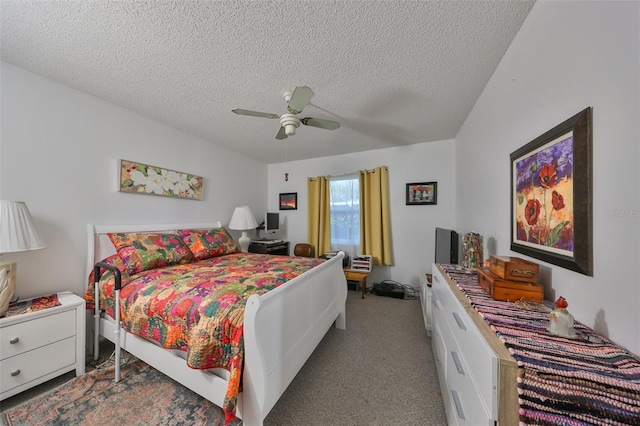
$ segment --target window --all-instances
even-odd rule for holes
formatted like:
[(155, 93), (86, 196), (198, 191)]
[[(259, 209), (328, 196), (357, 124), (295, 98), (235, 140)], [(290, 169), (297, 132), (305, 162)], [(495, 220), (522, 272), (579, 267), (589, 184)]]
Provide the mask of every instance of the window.
[(353, 174), (330, 178), (330, 210), (331, 232), (331, 250), (342, 250), (352, 256), (360, 252), (360, 190), (359, 174)]

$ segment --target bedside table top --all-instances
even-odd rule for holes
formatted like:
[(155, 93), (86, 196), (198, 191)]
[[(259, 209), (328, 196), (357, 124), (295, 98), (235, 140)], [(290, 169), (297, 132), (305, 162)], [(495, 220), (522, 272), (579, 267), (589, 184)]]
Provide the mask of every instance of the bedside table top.
[[(41, 317), (50, 315), (65, 310), (74, 309), (80, 305), (84, 305), (86, 300), (69, 291), (57, 293), (58, 300), (60, 305), (48, 307), (41, 309), (22, 313), (7, 317), (0, 318), (0, 327), (4, 327), (16, 323)], [(37, 297), (26, 299), (24, 301), (36, 299)]]

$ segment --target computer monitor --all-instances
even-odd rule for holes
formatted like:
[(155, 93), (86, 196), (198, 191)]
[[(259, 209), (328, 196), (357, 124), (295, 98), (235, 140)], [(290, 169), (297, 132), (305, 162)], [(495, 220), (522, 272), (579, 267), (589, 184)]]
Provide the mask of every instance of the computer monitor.
[(452, 264), (459, 264), (459, 236), (456, 231), (437, 227), (436, 229), (435, 242), (435, 263)]
[(275, 212), (265, 212), (265, 219), (264, 223), (265, 229), (264, 228), (265, 234), (272, 234), (276, 233), (279, 229), (280, 222), (279, 221), (279, 213)]

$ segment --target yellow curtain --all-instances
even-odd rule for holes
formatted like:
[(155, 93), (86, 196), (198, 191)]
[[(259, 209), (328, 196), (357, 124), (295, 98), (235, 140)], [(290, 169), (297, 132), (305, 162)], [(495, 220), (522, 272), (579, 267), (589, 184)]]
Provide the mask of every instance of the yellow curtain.
[(331, 249), (331, 242), (329, 184), (328, 176), (320, 176), (308, 179), (308, 243), (312, 245), (316, 256), (320, 256)]
[(361, 253), (371, 255), (374, 264), (385, 265), (393, 265), (393, 259), (391, 245), (391, 236), (389, 190), (388, 170), (386, 166), (368, 170), (360, 171), (360, 203), (361, 207), (360, 222), (360, 237)]

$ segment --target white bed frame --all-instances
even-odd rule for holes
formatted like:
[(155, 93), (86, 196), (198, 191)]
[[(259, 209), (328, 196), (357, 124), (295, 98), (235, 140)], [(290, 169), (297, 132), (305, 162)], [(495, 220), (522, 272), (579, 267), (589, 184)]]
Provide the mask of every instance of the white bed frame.
[[(238, 396), (236, 415), (248, 426), (261, 424), (333, 323), (338, 329), (345, 329), (347, 286), (342, 267), (342, 259), (344, 255), (341, 251), (337, 256), (271, 291), (262, 295), (252, 295), (247, 302), (244, 319), (244, 334), (245, 352), (242, 391)], [(209, 371), (190, 369), (184, 359), (184, 353), (165, 349), (147, 340), (131, 334), (116, 326), (117, 322), (96, 309), (94, 316), (94, 356), (98, 355), (99, 336), (106, 338), (138, 358), (222, 408), (228, 381), (224, 378)], [(87, 275), (93, 270), (95, 263), (116, 252), (106, 233), (111, 232), (171, 232), (181, 229), (204, 229), (220, 227), (220, 223), (201, 223), (141, 225), (88, 225), (88, 246)], [(119, 350), (116, 350), (116, 381), (119, 381)]]

